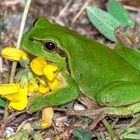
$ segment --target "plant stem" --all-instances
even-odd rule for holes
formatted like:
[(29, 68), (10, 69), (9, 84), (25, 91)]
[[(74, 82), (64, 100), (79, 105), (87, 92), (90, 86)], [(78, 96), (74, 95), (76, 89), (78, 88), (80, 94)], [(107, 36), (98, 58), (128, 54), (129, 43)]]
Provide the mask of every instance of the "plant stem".
[(112, 139), (114, 139), (116, 137), (114, 132), (112, 128), (106, 119), (104, 118), (102, 121), (104, 125), (108, 131)]
[(4, 114), (4, 110), (0, 110), (0, 114)]
[[(19, 49), (20, 47), (22, 37), (25, 25), (27, 17), (27, 16), (30, 6), (32, 0), (27, 0), (26, 3), (23, 14), (21, 23), (20, 28), (20, 29), (17, 42), (16, 48)], [(12, 65), (12, 69), (11, 70), (9, 83), (13, 83), (15, 73), (17, 64), (17, 62), (13, 62)], [(8, 116), (8, 103), (9, 105), (8, 101), (5, 108), (4, 119), (5, 120)]]
[[(16, 47), (18, 50), (20, 47), (20, 46), (22, 38), (25, 25), (28, 13), (30, 6), (32, 0), (27, 0), (26, 3), (23, 14), (21, 23), (20, 28), (20, 29), (17, 42)], [(12, 66), (10, 77), (10, 83), (13, 83), (13, 81), (16, 69), (17, 63), (18, 62), (14, 62), (13, 61)]]
[(127, 125), (127, 127), (122, 131), (120, 135), (123, 135), (123, 133), (126, 133), (128, 129), (138, 122), (140, 119), (140, 114), (134, 119), (132, 119), (131, 123)]

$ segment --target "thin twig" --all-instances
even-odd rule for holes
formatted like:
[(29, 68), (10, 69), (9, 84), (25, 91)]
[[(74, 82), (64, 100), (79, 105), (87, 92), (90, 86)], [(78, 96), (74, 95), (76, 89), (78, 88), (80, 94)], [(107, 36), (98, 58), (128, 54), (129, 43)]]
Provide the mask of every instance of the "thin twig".
[(16, 5), (17, 4), (25, 2), (20, 0), (15, 0), (13, 1), (4, 1), (2, 4), (6, 6)]
[(92, 0), (86, 0), (86, 1), (83, 6), (82, 6), (80, 10), (74, 17), (72, 21), (73, 24), (80, 16), (83, 12), (90, 2)]
[(139, 12), (140, 10), (139, 8), (132, 7), (134, 6), (123, 5), (125, 9), (130, 10), (128, 11)]
[(65, 6), (61, 11), (58, 16), (58, 17), (63, 16), (66, 12), (68, 8), (72, 2), (74, 0), (69, 0), (67, 4)]

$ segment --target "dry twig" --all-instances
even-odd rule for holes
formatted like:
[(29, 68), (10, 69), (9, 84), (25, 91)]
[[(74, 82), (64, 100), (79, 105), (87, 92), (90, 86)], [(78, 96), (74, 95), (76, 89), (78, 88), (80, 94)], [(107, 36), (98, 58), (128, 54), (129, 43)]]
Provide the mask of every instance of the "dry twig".
[(78, 13), (75, 15), (72, 21), (73, 24), (80, 16), (83, 12), (90, 2), (92, 0), (86, 0), (85, 2)]

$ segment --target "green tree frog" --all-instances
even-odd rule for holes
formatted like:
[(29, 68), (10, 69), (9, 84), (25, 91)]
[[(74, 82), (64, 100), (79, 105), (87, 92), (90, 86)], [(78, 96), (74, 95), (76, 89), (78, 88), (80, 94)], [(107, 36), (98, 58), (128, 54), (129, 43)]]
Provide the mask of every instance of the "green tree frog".
[(67, 28), (51, 23), (47, 19), (43, 18), (39, 18), (29, 32), (27, 32), (22, 41), (22, 44), (25, 50), (32, 54), (36, 56), (40, 56), (51, 62), (52, 62), (60, 68), (62, 76), (65, 82), (60, 88), (58, 88), (43, 96), (37, 96), (31, 97), (31, 101), (32, 105), (30, 109), (33, 112), (47, 106), (54, 106), (64, 104), (69, 102), (77, 98), (80, 92), (97, 102), (98, 105), (107, 109), (103, 110), (109, 115), (124, 116), (128, 116), (132, 114), (140, 111), (140, 54), (137, 50), (129, 48), (124, 47), (120, 45), (116, 45), (115, 49), (108, 48), (108, 47), (100, 43), (85, 37)]

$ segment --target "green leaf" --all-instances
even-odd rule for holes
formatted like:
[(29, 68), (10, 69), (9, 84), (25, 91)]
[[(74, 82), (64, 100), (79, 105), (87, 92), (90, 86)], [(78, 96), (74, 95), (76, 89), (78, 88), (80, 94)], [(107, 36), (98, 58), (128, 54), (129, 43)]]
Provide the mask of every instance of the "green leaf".
[(97, 140), (105, 140), (105, 137), (102, 131), (101, 132), (97, 134)]
[(41, 129), (42, 127), (42, 120), (38, 120), (40, 121), (36, 121), (32, 123), (31, 127), (34, 129)]
[(28, 140), (29, 134), (30, 133), (26, 130), (22, 130), (18, 131), (16, 134), (15, 132), (14, 138), (18, 140), (22, 140), (20, 139), (24, 140)]
[(114, 0), (109, 0), (108, 4), (107, 5), (108, 12), (115, 18), (124, 26), (127, 26), (134, 27), (134, 21), (133, 20), (125, 8), (119, 3)]
[(86, 131), (77, 129), (73, 129), (73, 132), (72, 132), (74, 136), (81, 139), (82, 140), (91, 140), (92, 136), (92, 135), (91, 131)]
[(132, 127), (127, 129), (127, 133), (138, 132), (138, 128), (136, 127)]
[(85, 9), (87, 10), (87, 14), (92, 24), (105, 36), (109, 39), (115, 42), (116, 40), (114, 33), (114, 30), (119, 26), (121, 26), (121, 23), (110, 14), (96, 7), (89, 6)]
[(140, 136), (140, 135), (136, 134), (129, 134), (125, 136), (122, 138), (134, 140), (139, 140)]
[(22, 138), (22, 140), (29, 140), (29, 133), (26, 129), (23, 133)]
[(5, 107), (6, 105), (6, 101), (4, 99), (0, 98), (0, 105), (1, 107)]

